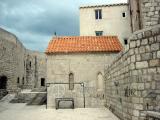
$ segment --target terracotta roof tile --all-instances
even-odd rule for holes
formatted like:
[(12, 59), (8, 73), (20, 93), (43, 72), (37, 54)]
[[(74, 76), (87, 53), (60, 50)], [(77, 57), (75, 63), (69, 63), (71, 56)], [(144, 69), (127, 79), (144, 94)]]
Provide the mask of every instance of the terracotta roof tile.
[(49, 43), (48, 48), (47, 48), (45, 53), (47, 54), (58, 53), (67, 53), (84, 52), (118, 52), (122, 50), (122, 46), (120, 42), (119, 41), (117, 36), (71, 36), (67, 37), (54, 37)]

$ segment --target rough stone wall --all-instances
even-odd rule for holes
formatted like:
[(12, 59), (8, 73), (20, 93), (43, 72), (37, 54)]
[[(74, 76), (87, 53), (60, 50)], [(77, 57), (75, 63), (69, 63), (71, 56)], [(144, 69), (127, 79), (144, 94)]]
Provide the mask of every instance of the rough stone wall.
[(160, 1), (158, 0), (141, 0), (141, 8), (140, 6), (141, 10), (141, 14), (143, 15), (141, 15), (143, 19), (142, 20), (142, 27), (144, 28), (152, 26), (159, 24), (160, 24)]
[(153, 26), (159, 24), (160, 24), (160, 1), (158, 0), (129, 0), (130, 7), (131, 19), (131, 25), (133, 32), (137, 31), (138, 30)]
[(6, 76), (7, 78), (7, 89), (13, 91), (11, 90), (17, 89), (17, 80), (19, 77), (20, 81), (24, 76), (25, 72), (24, 71), (24, 57), (25, 49), (21, 43), (19, 41), (14, 35), (2, 29), (0, 29), (0, 62), (0, 76)]
[(105, 90), (106, 106), (111, 110), (119, 117), (124, 120), (142, 120), (146, 119), (142, 111), (149, 110), (151, 110), (160, 111), (160, 25), (157, 25), (157, 26), (138, 31), (133, 34), (130, 38), (130, 43), (128, 49), (127, 49), (119, 54), (119, 55), (110, 66), (106, 68), (105, 73)]
[[(74, 81), (75, 83), (84, 82), (85, 87), (85, 91), (86, 107), (102, 107), (104, 104), (104, 89), (103, 85), (100, 87), (103, 89), (98, 89), (97, 86), (97, 79), (98, 73), (100, 73), (104, 76), (104, 68), (105, 66), (110, 64), (114, 57), (115, 57), (116, 53), (77, 53), (75, 54), (59, 54), (55, 55), (55, 54), (51, 55), (47, 55), (47, 83), (61, 82), (62, 83), (69, 83), (69, 73), (73, 73), (74, 77)], [(74, 86), (74, 90), (69, 90), (69, 85), (67, 84), (65, 85), (50, 85), (47, 90), (47, 104), (48, 108), (55, 108), (55, 98), (62, 98), (69, 97), (74, 98), (75, 103), (75, 107), (83, 107), (84, 102), (83, 99), (83, 93), (82, 86), (78, 84)]]
[[(6, 76), (7, 78), (7, 83), (6, 90), (10, 92), (18, 90), (18, 88), (29, 88), (40, 87), (40, 85), (36, 85), (36, 83), (40, 83), (40, 78), (46, 78), (46, 58), (44, 53), (37, 52), (31, 51), (26, 49), (16, 36), (0, 28), (0, 77), (2, 76)], [(31, 59), (32, 68), (27, 71), (29, 64), (30, 66), (30, 61)], [(35, 56), (37, 59), (37, 63), (35, 66)], [(40, 63), (44, 62), (43, 63), (43, 64)], [(29, 70), (29, 75), (28, 73)], [(36, 72), (36, 76), (35, 74)]]
[(26, 87), (29, 88), (39, 88), (44, 86), (41, 86), (41, 78), (47, 79), (46, 78), (46, 73), (47, 69), (46, 66), (47, 68), (46, 59), (46, 55), (43, 53), (33, 51), (27, 50), (26, 57)]

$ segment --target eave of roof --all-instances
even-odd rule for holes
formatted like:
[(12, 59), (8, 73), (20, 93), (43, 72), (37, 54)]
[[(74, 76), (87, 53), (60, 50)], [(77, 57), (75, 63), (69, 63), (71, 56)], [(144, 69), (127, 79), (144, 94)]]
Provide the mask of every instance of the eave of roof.
[(89, 8), (102, 7), (107, 7), (120, 6), (125, 6), (129, 4), (127, 3), (119, 3), (115, 4), (110, 4), (96, 5), (88, 5), (80, 6), (80, 9), (85, 8)]

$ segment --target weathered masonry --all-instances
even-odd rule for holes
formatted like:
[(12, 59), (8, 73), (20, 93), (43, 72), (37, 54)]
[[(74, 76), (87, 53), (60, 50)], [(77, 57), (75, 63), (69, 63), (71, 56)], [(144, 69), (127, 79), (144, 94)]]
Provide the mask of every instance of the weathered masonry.
[(105, 73), (105, 88), (106, 106), (110, 109), (120, 118), (124, 120), (143, 120), (146, 118), (144, 112), (149, 110), (154, 111), (160, 111), (160, 25), (156, 25), (156, 26), (135, 32), (130, 38), (129, 49), (127, 49), (119, 54), (119, 55), (110, 66), (106, 68)]
[(154, 26), (155, 25), (160, 24), (160, 1), (158, 0), (128, 0), (129, 4), (131, 19), (131, 27), (133, 32), (134, 32), (141, 29), (148, 27)]
[[(55, 101), (69, 98), (74, 100), (74, 106), (77, 107), (84, 107), (100, 107), (104, 106), (104, 82), (103, 78), (104, 74), (104, 68), (110, 64), (115, 56), (122, 48), (121, 44), (116, 36), (101, 36), (97, 37), (89, 36), (84, 36), (78, 37), (56, 37), (51, 40), (49, 44), (46, 52), (47, 56), (47, 82), (49, 85), (47, 88), (47, 108), (55, 108), (56, 106)], [(72, 106), (71, 102), (63, 101), (57, 106), (63, 107)], [(83, 83), (84, 85), (84, 92), (83, 89)], [(51, 84), (55, 82), (57, 84)]]
[(37, 88), (41, 87), (41, 81), (45, 81), (43, 80), (46, 79), (46, 58), (44, 53), (42, 53), (31, 51), (26, 49), (16, 36), (0, 28), (0, 91), (2, 92), (1, 96), (5, 95), (4, 93), (10, 92), (14, 92), (24, 88), (27, 89)]

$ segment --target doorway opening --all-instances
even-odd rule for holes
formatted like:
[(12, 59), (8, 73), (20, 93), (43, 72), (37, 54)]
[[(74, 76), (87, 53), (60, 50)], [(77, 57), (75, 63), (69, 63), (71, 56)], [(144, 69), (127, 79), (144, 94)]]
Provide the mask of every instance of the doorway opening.
[(0, 76), (0, 89), (7, 89), (7, 77), (5, 76)]
[(45, 86), (45, 78), (41, 78), (41, 86)]

